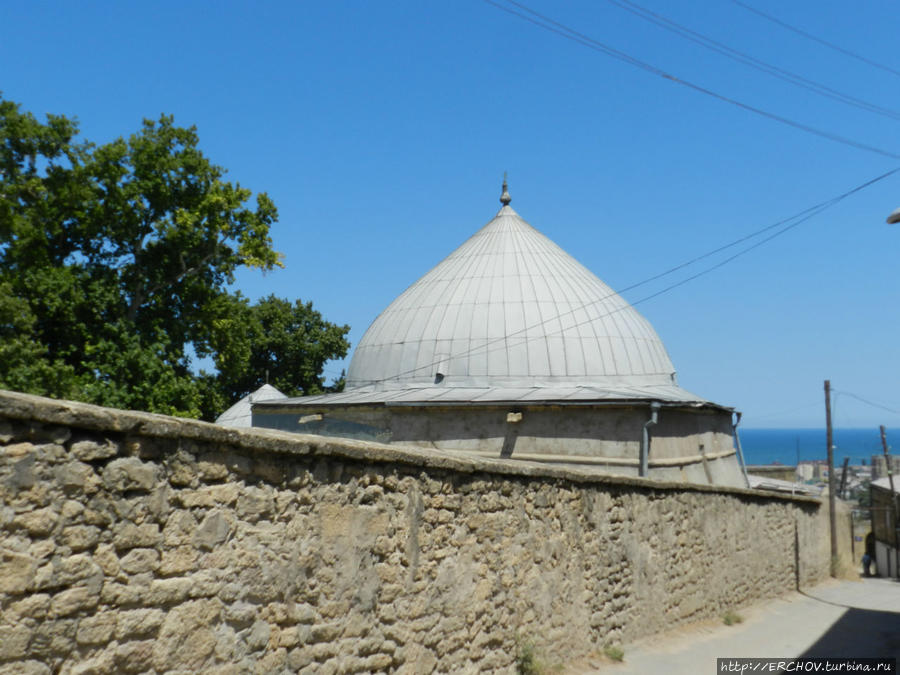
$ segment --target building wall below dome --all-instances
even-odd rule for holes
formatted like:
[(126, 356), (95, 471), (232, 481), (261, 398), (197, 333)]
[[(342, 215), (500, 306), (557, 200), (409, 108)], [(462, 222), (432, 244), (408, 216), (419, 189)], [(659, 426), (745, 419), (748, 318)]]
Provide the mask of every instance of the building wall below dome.
[[(483, 457), (509, 458), (591, 468), (603, 473), (628, 476), (639, 476), (643, 428), (650, 418), (649, 404), (621, 406), (546, 405), (451, 406), (332, 406), (315, 409), (289, 407), (254, 411), (254, 426), (463, 452)], [(650, 427), (649, 478), (689, 483), (747, 487), (734, 446), (730, 413), (720, 409), (663, 407), (658, 414), (658, 423)]]

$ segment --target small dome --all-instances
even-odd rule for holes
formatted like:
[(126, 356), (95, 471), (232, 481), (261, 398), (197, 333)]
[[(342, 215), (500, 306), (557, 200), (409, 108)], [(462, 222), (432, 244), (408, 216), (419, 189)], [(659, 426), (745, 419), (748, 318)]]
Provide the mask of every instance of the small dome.
[(245, 396), (220, 415), (214, 422), (221, 426), (243, 428), (248, 428), (252, 426), (252, 403), (284, 399), (288, 397), (276, 388), (268, 384), (264, 384), (258, 389)]
[(615, 292), (553, 242), (527, 223), (510, 207), (508, 193), (504, 190), (503, 208), (486, 225), (391, 303), (374, 321), (359, 342), (348, 369), (347, 386), (386, 389), (421, 386), (614, 386), (675, 385), (674, 368), (659, 338), (649, 322)]

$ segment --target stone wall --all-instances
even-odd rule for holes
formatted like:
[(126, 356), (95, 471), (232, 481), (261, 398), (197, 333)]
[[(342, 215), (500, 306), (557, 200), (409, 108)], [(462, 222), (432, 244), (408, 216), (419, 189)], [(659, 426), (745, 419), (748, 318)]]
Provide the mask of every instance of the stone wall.
[(817, 582), (829, 573), (829, 547), (819, 501), (726, 489), (594, 475), (521, 462), (462, 458), (443, 452), (256, 430), (238, 431), (202, 423), (0, 392), (0, 673), (240, 672), (464, 672), (513, 670), (519, 643), (533, 642), (547, 660), (559, 662), (685, 622), (721, 616), (727, 610)]

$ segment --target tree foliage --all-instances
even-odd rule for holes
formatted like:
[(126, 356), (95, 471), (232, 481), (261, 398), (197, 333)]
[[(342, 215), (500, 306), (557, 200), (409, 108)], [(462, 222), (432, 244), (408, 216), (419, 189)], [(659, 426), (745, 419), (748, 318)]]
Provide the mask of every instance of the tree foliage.
[[(269, 270), (282, 265), (268, 233), (278, 211), (265, 193), (257, 194), (251, 206), (251, 191), (224, 179), (225, 171), (209, 161), (199, 149), (196, 129), (177, 127), (170, 115), (147, 121), (131, 137), (98, 146), (79, 138), (77, 121), (53, 114), (41, 123), (17, 104), (0, 98), (0, 387), (121, 407), (208, 418), (264, 382), (267, 369), (273, 384), (291, 395), (322, 391), (321, 367), (328, 359), (344, 357), (349, 346), (344, 337), (349, 328), (328, 323), (308, 304), (270, 297), (254, 305), (228, 289), (239, 267)], [(218, 373), (194, 373), (191, 356), (212, 358)]]

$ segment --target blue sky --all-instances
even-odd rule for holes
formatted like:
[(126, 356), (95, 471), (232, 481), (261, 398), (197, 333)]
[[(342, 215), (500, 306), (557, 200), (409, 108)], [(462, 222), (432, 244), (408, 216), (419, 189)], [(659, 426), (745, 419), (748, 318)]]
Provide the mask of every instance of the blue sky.
[[(614, 288), (623, 288), (848, 190), (900, 165), (899, 160), (839, 144), (767, 119), (588, 49), (478, 0), (446, 2), (162, 2), (156, 3), (36, 2), (0, 4), (0, 91), (39, 116), (49, 112), (78, 116), (85, 137), (101, 143), (136, 131), (142, 118), (171, 112), (180, 125), (197, 125), (203, 150), (237, 182), (273, 197), (281, 217), (271, 234), (287, 268), (268, 274), (241, 272), (236, 285), (251, 298), (269, 294), (311, 301), (331, 321), (350, 324), (353, 344), (388, 303), (494, 215), (503, 171), (507, 171), (515, 210)], [(827, 377), (839, 393), (834, 422), (840, 426), (900, 425), (900, 285), (897, 268), (900, 228), (884, 224), (885, 215), (900, 205), (900, 177), (897, 173), (721, 268), (639, 305), (665, 342), (685, 389), (744, 412), (747, 427), (824, 425), (822, 384)], [(724, 96), (900, 157), (900, 121), (830, 100), (746, 67), (645, 22), (611, 2), (531, 2), (528, 6), (630, 55)], [(900, 114), (900, 76), (847, 57), (781, 28), (729, 0), (645, 1), (642, 6), (742, 52)], [(898, 71), (900, 6), (889, 0), (849, 2), (748, 0), (755, 8)], [(701, 265), (625, 294), (632, 302), (705, 268)], [(848, 393), (890, 409), (869, 406)]]

